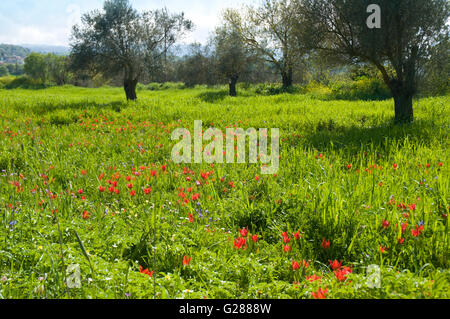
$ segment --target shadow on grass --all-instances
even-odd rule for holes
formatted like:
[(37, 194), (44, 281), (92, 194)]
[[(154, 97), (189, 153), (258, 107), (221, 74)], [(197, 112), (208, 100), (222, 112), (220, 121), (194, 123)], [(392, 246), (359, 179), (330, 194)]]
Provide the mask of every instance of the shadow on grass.
[(85, 101), (69, 102), (61, 101), (60, 103), (50, 102), (40, 102), (38, 107), (34, 107), (32, 110), (33, 113), (39, 115), (50, 113), (61, 110), (83, 110), (92, 108), (99, 109), (110, 109), (116, 112), (120, 113), (122, 109), (128, 107), (128, 102), (124, 101), (118, 101), (104, 102), (102, 103), (91, 100), (87, 100)]
[(331, 122), (315, 124), (315, 127), (309, 127), (304, 135), (304, 143), (311, 148), (321, 151), (325, 151), (330, 149), (339, 150), (352, 155), (362, 150), (372, 150), (388, 154), (392, 148), (401, 149), (404, 145), (407, 139), (411, 145), (426, 144), (434, 142), (439, 139), (441, 125), (431, 120), (416, 119), (414, 123), (399, 125), (390, 121), (377, 126), (367, 127), (363, 125), (345, 126), (340, 126)]
[(228, 91), (222, 91), (211, 91), (200, 93), (197, 97), (204, 102), (211, 103), (213, 103), (224, 100), (229, 94), (228, 95)]

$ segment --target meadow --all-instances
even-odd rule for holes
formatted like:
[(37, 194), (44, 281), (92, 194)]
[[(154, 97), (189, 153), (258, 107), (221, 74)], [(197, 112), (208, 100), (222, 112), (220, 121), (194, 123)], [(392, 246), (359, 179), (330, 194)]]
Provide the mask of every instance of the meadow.
[[(138, 102), (126, 102), (122, 88), (87, 89), (67, 86), (33, 90), (0, 90), (0, 298), (245, 298), (450, 298), (448, 213), (450, 208), (449, 165), (449, 96), (414, 100), (415, 122), (407, 125), (393, 125), (393, 100), (375, 101), (324, 100), (307, 94), (258, 95), (241, 87), (237, 98), (228, 97), (226, 89), (201, 87), (190, 89), (138, 90)], [(202, 120), (204, 128), (280, 128), (280, 169), (275, 175), (262, 175), (257, 164), (176, 164), (171, 161), (172, 130), (182, 127), (193, 131), (194, 120)], [(68, 288), (65, 283), (70, 276), (69, 265), (79, 265), (81, 282), (78, 287)]]

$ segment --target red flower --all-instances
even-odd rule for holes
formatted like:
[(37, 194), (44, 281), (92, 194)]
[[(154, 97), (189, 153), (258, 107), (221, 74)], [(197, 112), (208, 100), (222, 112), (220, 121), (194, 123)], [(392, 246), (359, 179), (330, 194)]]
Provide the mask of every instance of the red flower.
[(247, 227), (239, 230), (241, 237), (247, 237), (248, 235), (248, 225)]
[(314, 274), (312, 276), (308, 276), (307, 275), (306, 280), (312, 282), (319, 280), (322, 280), (322, 276), (318, 277), (318, 276)]
[(319, 287), (318, 291), (314, 292), (312, 292), (312, 295), (314, 299), (326, 299), (326, 295), (328, 294), (328, 290), (327, 289), (323, 289), (323, 290)]
[(133, 187), (133, 185), (131, 183), (126, 186), (130, 189), (134, 188)]
[(394, 170), (395, 170), (399, 167), (398, 166), (395, 162), (393, 165)]
[(339, 262), (335, 259), (334, 261), (329, 260), (330, 264), (330, 266), (331, 266), (333, 270), (340, 269), (342, 264), (342, 260), (341, 262)]
[(334, 271), (334, 273), (337, 279), (341, 282), (346, 280), (347, 279), (346, 276), (350, 273), (352, 273), (352, 268), (346, 267), (342, 268), (344, 269), (339, 269)]
[(87, 220), (88, 219), (90, 218), (90, 213), (87, 211), (83, 211), (82, 215), (83, 219)]
[(324, 237), (323, 240), (321, 244), (324, 250), (327, 250), (330, 246), (330, 240), (326, 241)]
[(300, 239), (301, 235), (299, 231), (298, 230), (295, 234), (294, 232), (294, 237), (296, 240)]
[(409, 207), (410, 210), (412, 211), (416, 210), (416, 204), (410, 204)]
[(404, 243), (405, 238), (402, 238), (398, 239), (398, 242), (400, 245)]
[(185, 266), (190, 265), (191, 261), (191, 258), (189, 258), (186, 256), (184, 256), (183, 261), (183, 266)]
[(288, 253), (289, 252), (291, 251), (291, 246), (287, 245), (284, 245), (283, 248), (284, 252)]
[(242, 248), (243, 249), (245, 249), (246, 245), (246, 239), (245, 237), (243, 238), (239, 238), (235, 239), (234, 244), (234, 248), (238, 249), (238, 250)]
[(133, 189), (130, 193), (130, 196), (133, 197), (134, 197), (136, 193), (135, 192)]
[(294, 271), (298, 270), (301, 267), (305, 268), (303, 269), (308, 269), (309, 267), (309, 260), (308, 262), (304, 260), (302, 260), (302, 262), (293, 261), (292, 263), (292, 267)]
[(105, 191), (105, 187), (101, 186), (100, 185), (99, 190), (100, 192), (104, 192)]
[(282, 234), (284, 243), (286, 243), (286, 244), (290, 242), (290, 237), (288, 233), (288, 231), (287, 231), (283, 233)]
[(167, 165), (162, 165), (161, 169), (164, 173), (166, 171), (167, 167)]
[(79, 195), (83, 194), (83, 190), (81, 188), (79, 191), (78, 189), (78, 194), (81, 194)]
[(148, 268), (144, 270), (142, 266), (140, 266), (140, 273), (145, 274), (149, 276), (150, 279), (154, 273), (154, 271), (152, 271), (150, 272)]
[(390, 224), (390, 222), (386, 221), (383, 217), (382, 224), (383, 228), (388, 228)]
[(381, 253), (383, 253), (389, 249), (388, 247), (383, 247), (382, 243), (381, 245), (380, 243), (380, 248), (379, 248)]
[(307, 261), (303, 260), (302, 263), (302, 265), (304, 269), (308, 269), (309, 267), (309, 261)]
[(352, 164), (348, 164), (347, 167), (347, 169), (351, 169), (352, 168)]
[(418, 227), (414, 229), (411, 229), (411, 233), (413, 237), (419, 237), (421, 234), (421, 229)]
[(152, 189), (150, 188), (145, 188), (144, 191), (145, 194), (148, 195), (152, 192)]
[(258, 236), (259, 235), (252, 235), (251, 238), (253, 241), (253, 242), (257, 243), (259, 239)]
[[(406, 223), (401, 223), (401, 233), (403, 234), (405, 231), (407, 227), (407, 223), (405, 222)], [(398, 230), (398, 226), (397, 224), (397, 228)]]
[(189, 221), (190, 223), (194, 223), (194, 216), (191, 214), (189, 214)]

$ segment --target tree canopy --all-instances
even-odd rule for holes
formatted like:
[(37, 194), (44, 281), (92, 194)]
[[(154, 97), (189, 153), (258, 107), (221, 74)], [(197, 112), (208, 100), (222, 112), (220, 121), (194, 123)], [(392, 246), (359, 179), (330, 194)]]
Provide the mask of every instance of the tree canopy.
[(156, 60), (160, 59), (175, 42), (186, 32), (192, 29), (193, 25), (190, 20), (185, 19), (184, 14), (171, 14), (166, 10), (147, 11), (140, 13), (133, 8), (128, 0), (109, 0), (104, 2), (103, 11), (95, 10), (82, 16), (82, 25), (74, 26), (72, 34), (72, 64), (74, 68), (80, 68), (89, 70), (95, 73), (101, 73), (106, 76), (122, 75), (125, 92), (128, 100), (137, 100), (136, 86), (140, 78), (151, 69)]
[[(395, 102), (395, 118), (397, 122), (408, 122), (413, 120), (412, 99), (417, 90), (417, 75), (424, 61), (429, 57), (431, 48), (437, 43), (439, 37), (448, 27), (446, 23), (449, 17), (449, 5), (448, 0), (303, 0), (300, 9), (300, 13), (309, 27), (299, 32), (301, 41), (312, 49), (319, 49), (346, 60), (370, 63), (377, 67), (391, 91)], [(369, 14), (367, 8), (374, 3), (381, 8), (379, 26), (372, 29), (368, 23)]]
[(296, 40), (296, 31), (304, 26), (300, 21), (298, 6), (300, 1), (292, 0), (264, 0), (259, 7), (248, 6), (241, 10), (228, 9), (224, 13), (224, 19), (236, 30), (245, 44), (251, 49), (256, 51), (267, 61), (275, 65), (281, 75), (283, 86), (288, 87), (292, 85), (294, 69), (299, 66), (299, 62), (305, 54), (305, 48), (301, 42)]

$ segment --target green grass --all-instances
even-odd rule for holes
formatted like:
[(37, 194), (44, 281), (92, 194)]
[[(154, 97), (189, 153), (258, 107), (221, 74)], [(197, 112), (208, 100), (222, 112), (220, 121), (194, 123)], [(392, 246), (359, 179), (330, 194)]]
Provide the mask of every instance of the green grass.
[[(116, 88), (87, 89), (70, 87), (54, 87), (40, 90), (0, 90), (0, 298), (311, 298), (319, 288), (327, 289), (326, 298), (449, 298), (448, 236), (449, 188), (449, 97), (429, 98), (414, 102), (415, 123), (403, 126), (393, 126), (393, 101), (324, 101), (300, 94), (261, 96), (242, 89), (238, 98), (227, 97), (223, 90), (201, 88), (191, 89), (139, 90), (139, 102), (126, 103), (123, 90)], [(261, 176), (259, 165), (235, 164), (205, 164), (177, 165), (171, 162), (171, 132), (178, 127), (193, 129), (194, 120), (203, 120), (205, 131), (211, 124), (224, 131), (227, 126), (281, 129), (280, 169), (276, 176)], [(64, 279), (69, 264), (80, 264), (82, 288), (66, 289)], [(233, 244), (241, 229), (248, 226), (250, 234), (260, 235), (256, 244), (248, 236), (246, 249), (235, 249)], [(381, 288), (370, 288), (366, 268), (377, 264), (381, 270)], [(353, 267), (342, 283), (330, 267), (330, 260), (342, 261), (342, 267)], [(283, 252), (283, 234), (289, 232), (291, 252)], [(309, 268), (293, 271), (294, 261), (309, 261)], [(108, 180), (117, 182), (118, 195), (110, 193)], [(199, 193), (199, 200), (184, 203), (180, 188), (188, 199)], [(140, 266), (154, 272), (152, 278), (139, 272)], [(183, 256), (191, 257), (191, 265), (183, 266)], [(313, 274), (323, 279), (312, 282), (305, 279)], [(419, 224), (424, 226), (417, 237), (412, 234)], [(331, 243), (327, 250), (322, 245), (324, 238)], [(137, 193), (133, 198), (130, 194), (129, 183)], [(153, 191), (147, 196), (142, 189), (150, 187)], [(386, 229), (382, 224), (383, 218), (390, 223)], [(298, 240), (292, 235), (298, 231), (302, 234)], [(89, 212), (89, 218), (83, 219), (83, 212)], [(380, 245), (389, 249), (382, 254)], [(401, 223), (407, 226), (402, 234)], [(189, 223), (189, 213), (195, 218)], [(200, 174), (211, 173), (204, 179)]]

